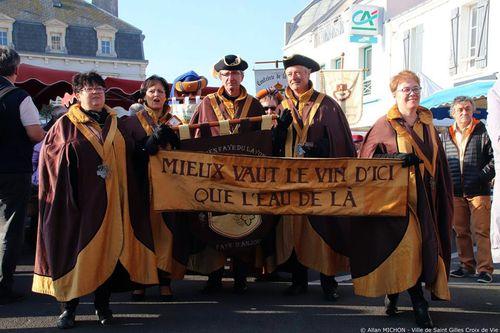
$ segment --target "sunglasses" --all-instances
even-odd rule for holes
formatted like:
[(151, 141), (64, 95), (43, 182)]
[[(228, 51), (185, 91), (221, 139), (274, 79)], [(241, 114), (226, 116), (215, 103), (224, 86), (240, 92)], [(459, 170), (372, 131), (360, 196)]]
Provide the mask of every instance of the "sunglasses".
[(263, 106), (263, 107), (264, 110), (268, 110), (275, 111), (277, 107), (275, 106)]

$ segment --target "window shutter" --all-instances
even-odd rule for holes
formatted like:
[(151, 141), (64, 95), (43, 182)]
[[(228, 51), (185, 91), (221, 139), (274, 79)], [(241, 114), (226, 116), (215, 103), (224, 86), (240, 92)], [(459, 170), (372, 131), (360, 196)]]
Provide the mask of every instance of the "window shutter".
[(457, 74), (458, 64), (458, 39), (459, 17), (459, 7), (452, 9), (451, 16), (451, 42), (449, 66), (449, 72), (451, 76)]
[(477, 53), (476, 65), (478, 68), (482, 68), (486, 67), (487, 63), (487, 58), (488, 36), (488, 32), (489, 0), (480, 0), (477, 5), (478, 21), (478, 31), (479, 35)]
[(410, 61), (409, 63), (410, 57), (410, 31), (408, 30), (404, 32), (403, 42), (404, 52), (404, 69), (409, 69)]

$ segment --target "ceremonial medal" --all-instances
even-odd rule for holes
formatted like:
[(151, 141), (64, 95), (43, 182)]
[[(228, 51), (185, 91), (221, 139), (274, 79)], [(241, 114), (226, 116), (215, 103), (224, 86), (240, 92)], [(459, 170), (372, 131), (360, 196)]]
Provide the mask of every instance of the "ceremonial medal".
[(110, 171), (108, 166), (104, 164), (100, 164), (102, 165), (98, 165), (97, 170), (97, 175), (102, 178), (105, 179), (106, 179)]
[(297, 146), (296, 153), (297, 151), (297, 156), (300, 157), (304, 157), (305, 153), (306, 153), (304, 149), (303, 150), (303, 146), (302, 144), (298, 144)]

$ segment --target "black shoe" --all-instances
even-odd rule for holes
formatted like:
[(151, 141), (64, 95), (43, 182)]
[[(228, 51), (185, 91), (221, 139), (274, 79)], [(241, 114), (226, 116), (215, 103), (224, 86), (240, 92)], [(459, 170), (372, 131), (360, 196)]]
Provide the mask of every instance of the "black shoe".
[(307, 284), (293, 284), (285, 290), (284, 294), (288, 296), (294, 296), (305, 293), (307, 292), (308, 286)]
[(247, 283), (244, 281), (235, 281), (233, 288), (233, 292), (236, 294), (245, 294), (248, 289)]
[(474, 272), (470, 272), (465, 270), (461, 267), (459, 267), (459, 268), (450, 272), (450, 275), (451, 277), (460, 278), (466, 277), (472, 274), (474, 274)]
[(106, 309), (100, 310), (96, 310), (96, 312), (95, 312), (98, 318), (98, 322), (99, 324), (104, 326), (112, 324), (113, 319), (113, 315), (111, 310), (108, 308)]
[(478, 276), (476, 281), (482, 283), (491, 283), (493, 280), (492, 274), (491, 274), (487, 272), (480, 272)]
[(207, 283), (203, 289), (202, 288), (201, 293), (205, 294), (209, 294), (217, 292), (221, 290), (222, 288), (222, 283), (220, 282), (215, 283), (211, 282), (207, 282)]
[(428, 310), (428, 306), (426, 303), (422, 303), (417, 305), (413, 305), (414, 313), (417, 325), (421, 328), (433, 328), (434, 326)]
[(26, 296), (25, 294), (12, 291), (9, 291), (11, 292), (1, 294), (0, 297), (0, 305), (8, 304), (16, 302), (23, 300)]
[(60, 329), (69, 329), (74, 327), (75, 325), (75, 311), (71, 310), (65, 310), (59, 317), (57, 321), (57, 327)]
[(386, 295), (384, 301), (385, 309), (385, 313), (389, 316), (394, 316), (396, 315), (398, 311), (397, 307), (398, 297), (399, 299), (399, 294), (395, 294), (393, 295)]
[(326, 301), (330, 301), (331, 302), (336, 301), (340, 298), (340, 294), (338, 292), (338, 288), (336, 287), (334, 287), (329, 290), (325, 291), (326, 290), (323, 290), (324, 298)]

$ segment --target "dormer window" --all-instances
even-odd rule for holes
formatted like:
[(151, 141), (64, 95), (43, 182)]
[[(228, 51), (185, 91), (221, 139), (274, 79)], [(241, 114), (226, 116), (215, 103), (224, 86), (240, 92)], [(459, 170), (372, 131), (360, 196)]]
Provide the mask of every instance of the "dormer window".
[(118, 30), (113, 27), (109, 25), (105, 24), (94, 28), (97, 32), (98, 46), (96, 56), (113, 57), (117, 57), (115, 49), (115, 35)]
[(46, 27), (47, 41), (46, 52), (51, 53), (67, 53), (66, 44), (65, 46), (66, 29), (68, 25), (56, 19), (52, 19), (45, 22), (44, 23)]

